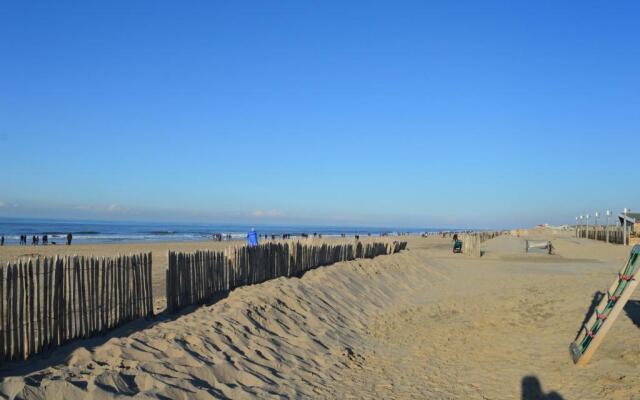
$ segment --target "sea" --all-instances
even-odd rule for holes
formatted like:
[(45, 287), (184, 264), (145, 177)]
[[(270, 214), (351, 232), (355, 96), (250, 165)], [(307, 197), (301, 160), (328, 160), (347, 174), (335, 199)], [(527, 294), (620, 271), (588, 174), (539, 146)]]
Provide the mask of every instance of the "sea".
[(293, 237), (317, 234), (330, 237), (349, 236), (357, 235), (364, 236), (391, 236), (405, 234), (420, 234), (426, 232), (438, 232), (440, 229), (420, 228), (368, 227), (351, 227), (302, 225), (298, 226), (278, 225), (209, 224), (166, 223), (136, 222), (124, 222), (30, 219), (14, 219), (0, 218), (0, 235), (5, 236), (5, 245), (19, 244), (20, 235), (27, 235), (29, 245), (33, 235), (40, 236), (47, 234), (49, 243), (64, 244), (68, 232), (73, 234), (73, 243), (87, 244), (94, 243), (128, 243), (151, 242), (181, 242), (211, 240), (214, 234), (220, 234), (226, 238), (228, 234), (233, 239), (244, 239), (249, 231), (253, 228), (260, 234), (273, 235), (289, 234)]

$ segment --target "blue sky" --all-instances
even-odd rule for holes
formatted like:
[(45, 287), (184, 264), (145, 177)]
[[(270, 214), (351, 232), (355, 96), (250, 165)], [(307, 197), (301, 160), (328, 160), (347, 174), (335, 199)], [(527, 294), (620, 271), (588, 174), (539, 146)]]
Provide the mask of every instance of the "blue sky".
[(640, 208), (638, 131), (640, 127), (640, 2), (473, 2), (211, 2), (81, 2), (7, 1), (0, 4), (0, 216), (172, 221), (357, 224), (406, 226), (507, 227), (546, 222), (571, 224), (575, 215), (600, 209)]

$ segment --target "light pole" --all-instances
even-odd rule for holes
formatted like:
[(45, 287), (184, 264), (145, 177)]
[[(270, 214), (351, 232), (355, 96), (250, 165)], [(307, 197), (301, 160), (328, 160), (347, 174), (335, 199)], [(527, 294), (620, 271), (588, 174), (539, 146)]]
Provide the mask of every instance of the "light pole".
[(583, 228), (582, 222), (583, 220), (583, 215), (581, 215), (579, 216), (581, 229), (580, 230), (580, 237), (582, 237), (582, 233), (581, 232)]
[(610, 221), (611, 211), (612, 210), (608, 209), (606, 211), (606, 220), (607, 218), (606, 227), (606, 242), (609, 243), (609, 225)]
[(599, 213), (597, 210), (594, 215), (595, 220), (594, 229), (594, 239), (597, 240), (598, 240), (597, 236), (597, 232), (599, 227), (598, 224), (599, 217)]
[(589, 237), (589, 224), (590, 214), (586, 214), (586, 229), (585, 227), (586, 235), (587, 240)]
[(627, 214), (629, 210), (626, 208), (624, 208), (623, 213), (623, 245), (626, 246), (627, 246), (627, 224), (626, 222), (627, 218)]

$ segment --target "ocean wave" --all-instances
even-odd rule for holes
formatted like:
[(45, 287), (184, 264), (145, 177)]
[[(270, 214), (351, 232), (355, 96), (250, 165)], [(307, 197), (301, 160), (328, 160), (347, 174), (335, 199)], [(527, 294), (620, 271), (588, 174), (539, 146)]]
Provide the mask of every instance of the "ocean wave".
[[(150, 242), (211, 241), (213, 234), (218, 233), (225, 239), (230, 236), (232, 240), (244, 240), (252, 226), (225, 224), (148, 224), (126, 223), (98, 223), (87, 221), (82, 223), (71, 221), (57, 222), (38, 220), (30, 220), (23, 223), (5, 222), (0, 219), (0, 235), (5, 235), (5, 244), (18, 244), (20, 234), (26, 234), (30, 244), (33, 234), (41, 238), (45, 234), (49, 236), (49, 242), (65, 243), (67, 232), (73, 232), (73, 243), (117, 243), (130, 242), (135, 243)], [(282, 237), (283, 233), (287, 233), (293, 238), (301, 238), (304, 231), (310, 238), (316, 232), (324, 237), (339, 237), (343, 234), (348, 237), (357, 234), (365, 237), (370, 231), (372, 236), (377, 236), (383, 233), (395, 234), (404, 230), (391, 227), (382, 227), (378, 228), (366, 227), (298, 226), (275, 226), (256, 226), (257, 233), (264, 235)], [(439, 231), (433, 228), (425, 231)]]

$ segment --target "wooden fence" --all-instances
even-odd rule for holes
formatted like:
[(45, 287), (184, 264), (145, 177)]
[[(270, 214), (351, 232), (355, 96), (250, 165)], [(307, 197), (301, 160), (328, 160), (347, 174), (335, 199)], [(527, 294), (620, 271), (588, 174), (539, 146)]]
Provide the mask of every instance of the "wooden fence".
[(478, 236), (480, 240), (480, 242), (483, 242), (494, 238), (500, 236), (507, 234), (508, 234), (508, 231), (479, 231), (481, 232), (476, 232), (473, 234)]
[(237, 287), (254, 284), (279, 277), (298, 276), (310, 269), (343, 261), (359, 258), (371, 258), (384, 254), (392, 254), (406, 248), (406, 242), (382, 242), (363, 243), (308, 245), (298, 242), (268, 243), (252, 247), (246, 246), (230, 248), (223, 252), (207, 251), (197, 251), (193, 253), (169, 252), (166, 276), (166, 288), (167, 308), (168, 312), (175, 312), (189, 305), (202, 303), (221, 293), (231, 290)]
[(553, 254), (553, 246), (551, 241), (547, 240), (530, 240), (526, 239), (525, 242), (525, 252), (529, 254), (532, 250), (546, 253), (550, 255)]
[(481, 243), (483, 242), (505, 234), (505, 231), (481, 231), (462, 235), (461, 239), (463, 243), (462, 253), (470, 256), (477, 257), (482, 257), (481, 247)]
[(456, 231), (434, 232), (429, 232), (421, 235), (424, 237), (435, 236), (439, 236), (443, 238), (451, 238), (455, 235), (459, 237), (466, 235), (474, 235), (479, 236), (482, 242), (493, 238), (502, 235), (509, 234), (509, 231), (480, 231), (466, 230), (464, 231)]
[(462, 253), (469, 256), (477, 257), (481, 257), (481, 246), (480, 248), (481, 243), (480, 236), (472, 234), (465, 234), (461, 238), (463, 244)]
[(0, 264), (0, 361), (26, 359), (30, 356), (75, 339), (94, 336), (138, 318), (153, 315), (152, 287), (151, 283), (152, 269), (151, 253), (111, 258), (77, 257), (36, 258), (9, 263), (4, 268)]
[[(153, 316), (152, 275), (152, 253), (108, 258), (65, 256), (37, 258), (15, 261), (0, 266), (0, 361), (22, 360), (73, 340), (95, 336), (139, 318)], [(310, 269), (340, 261), (374, 257), (383, 254), (391, 254), (406, 248), (407, 242), (331, 244), (314, 245), (287, 242), (283, 243), (269, 243), (254, 247), (235, 247), (224, 252), (202, 251), (191, 253), (170, 252), (166, 277), (167, 311), (174, 312), (188, 305), (202, 303), (218, 293), (223, 293), (237, 287), (258, 283), (281, 276), (298, 276)]]
[[(606, 242), (608, 237), (608, 243), (619, 244), (624, 244), (624, 237), (623, 228), (618, 226), (610, 226), (608, 227), (600, 225), (586, 227), (583, 226), (576, 229), (576, 236), (580, 238), (587, 238)], [(627, 239), (629, 238), (629, 234), (627, 232)]]

